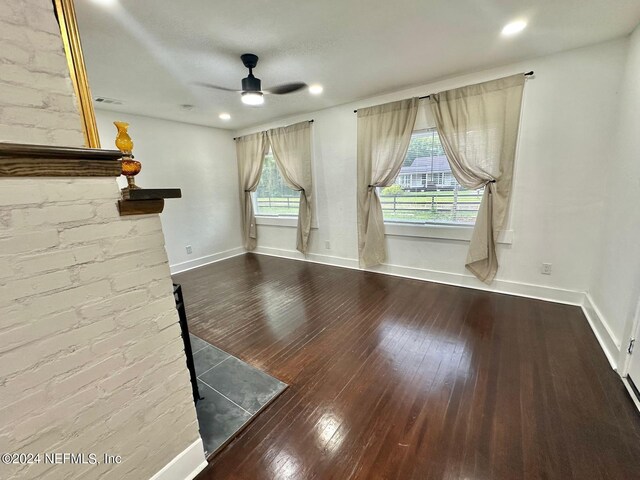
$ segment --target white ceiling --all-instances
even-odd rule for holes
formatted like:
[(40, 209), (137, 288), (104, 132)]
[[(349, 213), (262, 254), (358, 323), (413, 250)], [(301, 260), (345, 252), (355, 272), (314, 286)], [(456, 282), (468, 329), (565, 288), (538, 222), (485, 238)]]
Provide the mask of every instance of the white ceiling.
[[(602, 41), (629, 34), (640, 20), (640, 0), (219, 0), (75, 0), (78, 20), (93, 95), (120, 99), (124, 104), (103, 108), (230, 129), (242, 128), (292, 114), (307, 112), (421, 84), (446, 76), (487, 68)], [(247, 72), (238, 57), (243, 53), (255, 53), (261, 58), (254, 74), (263, 80), (263, 88), (292, 81), (323, 84), (324, 94), (312, 97), (306, 90), (285, 96), (267, 96), (263, 107), (243, 106), (237, 93), (213, 91), (194, 85), (198, 82), (208, 82), (236, 89)], [(504, 24), (523, 17), (529, 24), (523, 33), (513, 38), (501, 38), (500, 31)], [(220, 112), (231, 113), (231, 121), (217, 119)], [(184, 104), (195, 105), (189, 112), (180, 107)]]

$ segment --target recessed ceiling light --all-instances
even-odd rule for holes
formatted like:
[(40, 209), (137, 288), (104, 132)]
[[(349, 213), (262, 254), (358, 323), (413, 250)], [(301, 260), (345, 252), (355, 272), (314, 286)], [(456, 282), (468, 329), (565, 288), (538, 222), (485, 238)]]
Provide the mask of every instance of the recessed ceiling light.
[(318, 95), (322, 93), (323, 92), (323, 88), (321, 85), (317, 84), (314, 84), (309, 87), (309, 92), (314, 95)]
[(243, 103), (253, 106), (262, 105), (264, 102), (264, 98), (262, 92), (243, 92), (241, 98)]
[(505, 25), (501, 32), (503, 36), (511, 36), (519, 33), (524, 30), (527, 25), (527, 22), (523, 20), (518, 20), (509, 23)]
[(229, 120), (231, 119), (231, 115), (228, 113), (222, 113), (218, 115), (221, 120)]

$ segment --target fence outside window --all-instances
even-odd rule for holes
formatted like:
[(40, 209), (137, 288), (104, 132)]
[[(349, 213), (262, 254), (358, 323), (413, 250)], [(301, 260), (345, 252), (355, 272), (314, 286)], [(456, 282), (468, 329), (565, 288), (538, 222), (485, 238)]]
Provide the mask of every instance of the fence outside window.
[(283, 195), (275, 197), (267, 196), (258, 196), (255, 201), (256, 203), (256, 212), (258, 215), (275, 216), (297, 216), (299, 211), (299, 206), (300, 198), (299, 193), (295, 195)]
[(483, 190), (461, 190), (455, 189), (451, 191), (440, 191), (413, 193), (406, 192), (401, 194), (389, 195), (381, 194), (379, 195), (385, 222), (425, 223), (449, 223), (473, 225), (482, 199)]

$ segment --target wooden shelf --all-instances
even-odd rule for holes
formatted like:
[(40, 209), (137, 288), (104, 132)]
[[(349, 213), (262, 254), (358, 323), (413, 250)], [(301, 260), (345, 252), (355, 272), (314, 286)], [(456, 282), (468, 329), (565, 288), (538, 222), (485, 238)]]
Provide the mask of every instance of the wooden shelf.
[(153, 189), (137, 188), (123, 192), (123, 199), (118, 202), (119, 211), (121, 216), (132, 215), (152, 214), (161, 213), (164, 207), (164, 198), (181, 198), (181, 189), (176, 188), (170, 189)]
[(181, 189), (177, 188), (154, 189), (140, 188), (133, 189), (123, 194), (123, 199), (128, 200), (147, 200), (163, 198), (181, 198)]
[(135, 215), (158, 214), (162, 212), (164, 207), (164, 199), (153, 199), (149, 200), (118, 200), (118, 208), (121, 216)]
[(0, 143), (0, 177), (32, 177), (36, 176), (53, 177), (98, 177), (111, 176), (116, 177), (121, 174), (121, 152), (114, 150), (109, 150), (38, 145), (7, 143)]

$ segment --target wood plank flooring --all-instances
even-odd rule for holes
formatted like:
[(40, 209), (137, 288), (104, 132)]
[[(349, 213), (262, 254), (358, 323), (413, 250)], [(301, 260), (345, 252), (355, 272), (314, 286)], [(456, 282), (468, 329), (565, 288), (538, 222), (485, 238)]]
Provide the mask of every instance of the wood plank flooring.
[(270, 406), (199, 475), (197, 480), (322, 479), (457, 479), (640, 479), (640, 418), (617, 375), (611, 369), (579, 308), (540, 301), (266, 256), (248, 254), (174, 276), (182, 284), (191, 332), (290, 385), (288, 389)]

